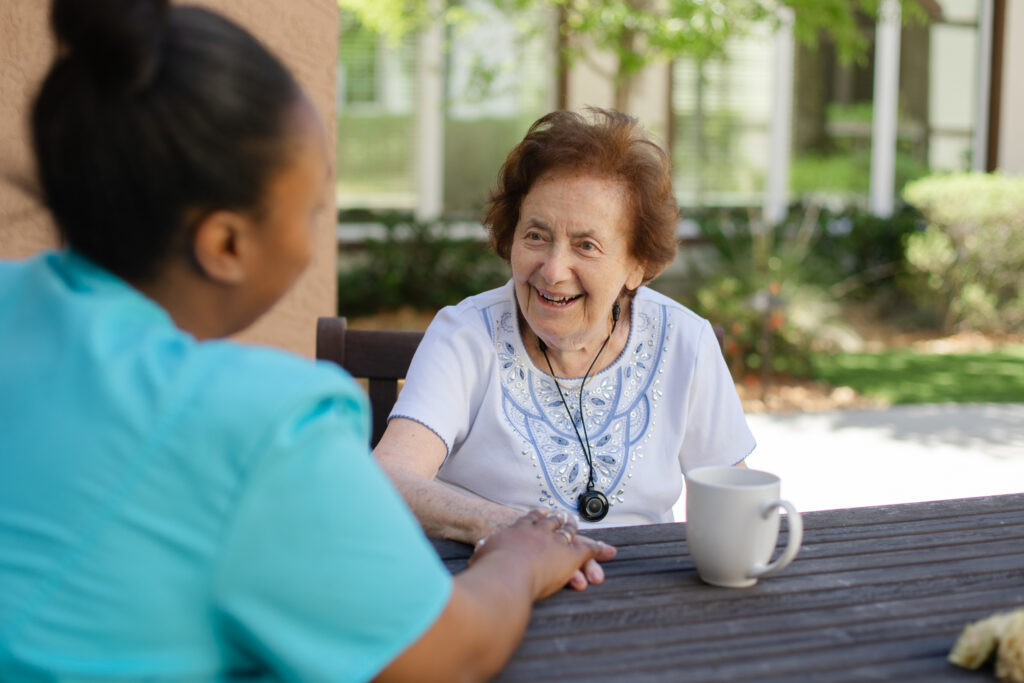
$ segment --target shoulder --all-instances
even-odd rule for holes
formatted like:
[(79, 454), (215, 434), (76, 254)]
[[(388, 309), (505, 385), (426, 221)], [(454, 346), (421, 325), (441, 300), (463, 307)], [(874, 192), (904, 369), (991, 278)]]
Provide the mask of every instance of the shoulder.
[(633, 303), (637, 308), (637, 315), (651, 315), (660, 309), (664, 312), (668, 329), (666, 334), (671, 337), (677, 337), (681, 336), (688, 339), (698, 339), (705, 334), (711, 332), (711, 323), (706, 319), (700, 316), (684, 305), (665, 295), (646, 287), (641, 287), (638, 291)]
[(6, 283), (24, 275), (27, 270), (33, 267), (39, 267), (38, 264), (42, 257), (38, 256), (29, 260), (8, 260), (0, 259), (0, 283)]
[(344, 370), (332, 363), (311, 360), (289, 352), (269, 347), (242, 344), (231, 341), (198, 342), (189, 364), (189, 373), (217, 379), (210, 382), (209, 401), (230, 401), (259, 412), (279, 410), (291, 404), (320, 400), (326, 398), (352, 404), (356, 409), (366, 403), (361, 388)]
[(481, 325), (484, 330), (486, 320), (500, 311), (504, 311), (515, 306), (514, 292), (511, 280), (503, 286), (468, 297), (457, 304), (443, 308), (435, 319), (452, 323), (459, 323), (476, 327)]
[(448, 306), (440, 310), (428, 328), (425, 341), (431, 342), (449, 340), (455, 335), (468, 342), (490, 347), (492, 335), (492, 329), (496, 322), (506, 320), (515, 313), (515, 299), (511, 281), (502, 286), (467, 298), (455, 305)]
[(30, 280), (33, 267), (38, 271), (37, 259), (30, 261), (9, 261), (0, 259), (0, 306), (8, 307), (17, 302), (25, 303), (25, 295), (24, 291)]
[(510, 303), (514, 303), (515, 295), (512, 280), (509, 280), (502, 286), (468, 297), (458, 304), (458, 307), (469, 307), (475, 310), (486, 310), (495, 306)]
[(471, 416), (484, 399), (498, 360), (496, 349), (496, 330), (514, 321), (515, 302), (510, 285), (467, 298), (458, 304), (441, 310), (428, 328), (411, 363), (403, 390), (391, 414), (414, 418), (437, 432), (450, 448), (459, 431), (471, 424)]
[(189, 430), (195, 438), (221, 444), (222, 454), (244, 470), (267, 449), (277, 449), (283, 444), (294, 443), (300, 433), (324, 432), (317, 425), (330, 423), (334, 431), (343, 432), (359, 443), (369, 443), (369, 413), (365, 396), (358, 384), (340, 368), (324, 362), (316, 362), (278, 349), (246, 345), (230, 341), (195, 342), (178, 365), (176, 383), (181, 393), (174, 404), (184, 403), (175, 422), (179, 430)]
[[(21, 260), (0, 260), (0, 296), (6, 298), (23, 296), (22, 291), (26, 288), (34, 287), (38, 290), (43, 287), (47, 292), (54, 289), (53, 282), (65, 279), (62, 272), (64, 259), (61, 252), (47, 250), (39, 253), (29, 258)], [(37, 295), (42, 292), (36, 291)]]

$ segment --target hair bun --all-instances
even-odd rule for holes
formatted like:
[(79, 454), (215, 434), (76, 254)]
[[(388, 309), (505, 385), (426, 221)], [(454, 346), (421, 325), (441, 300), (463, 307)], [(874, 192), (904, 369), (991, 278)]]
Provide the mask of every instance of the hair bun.
[(131, 93), (144, 89), (154, 77), (159, 67), (161, 38), (165, 18), (170, 0), (53, 0), (51, 17), (52, 27), (59, 44), (67, 51), (66, 60), (80, 62), (86, 66), (94, 79), (103, 89), (118, 93)]

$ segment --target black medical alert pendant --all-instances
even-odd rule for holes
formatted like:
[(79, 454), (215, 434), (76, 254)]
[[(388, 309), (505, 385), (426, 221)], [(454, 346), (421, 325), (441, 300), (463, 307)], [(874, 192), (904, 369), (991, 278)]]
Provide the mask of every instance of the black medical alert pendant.
[(610, 504), (606, 496), (595, 488), (595, 481), (592, 454), (583, 411), (583, 395), (587, 379), (613, 334), (620, 316), (620, 307), (617, 300), (612, 309), (612, 327), (584, 375), (579, 386), (579, 422), (583, 429), (582, 437), (576, 426), (576, 421), (563, 393), (548, 356), (546, 343), (538, 336), (538, 347), (544, 357), (560, 398), (575, 432), (588, 466), (588, 476), (587, 489), (578, 499), (577, 511), (583, 520), (594, 522), (602, 520), (609, 512)]
[(602, 492), (594, 490), (589, 490), (579, 496), (578, 503), (578, 512), (585, 521), (596, 522), (601, 520), (608, 514), (610, 507), (608, 499)]

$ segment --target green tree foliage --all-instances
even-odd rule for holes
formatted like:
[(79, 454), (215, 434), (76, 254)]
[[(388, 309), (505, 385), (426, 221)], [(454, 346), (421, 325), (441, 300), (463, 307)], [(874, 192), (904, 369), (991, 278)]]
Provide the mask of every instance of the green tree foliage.
[[(823, 33), (831, 36), (843, 60), (859, 59), (864, 56), (867, 41), (857, 25), (858, 12), (877, 17), (883, 0), (676, 0), (482, 0), (511, 15), (545, 7), (556, 10), (561, 20), (564, 56), (571, 60), (585, 56), (592, 47), (615, 54), (617, 59), (616, 71), (606, 74), (620, 93), (638, 73), (649, 64), (684, 56), (705, 59), (722, 55), (728, 38), (748, 32), (753, 26), (766, 21), (778, 22), (777, 8), (784, 6), (793, 9), (795, 36), (802, 41), (814, 45)], [(366, 27), (396, 40), (430, 21), (439, 20), (449, 24), (458, 24), (473, 20), (472, 12), (459, 5), (441, 0), (338, 0), (341, 8), (350, 12)], [(904, 17), (922, 17), (923, 13), (915, 0), (901, 0)]]

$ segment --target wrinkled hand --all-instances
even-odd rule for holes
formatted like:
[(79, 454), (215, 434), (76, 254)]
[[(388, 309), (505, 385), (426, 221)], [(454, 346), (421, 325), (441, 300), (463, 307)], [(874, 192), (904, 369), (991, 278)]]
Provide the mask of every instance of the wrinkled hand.
[(475, 552), (468, 561), (469, 566), (493, 553), (510, 552), (531, 561), (534, 581), (534, 599), (540, 599), (555, 592), (567, 584), (577, 590), (584, 590), (590, 583), (598, 584), (604, 581), (604, 573), (599, 563), (613, 558), (617, 551), (613, 546), (578, 535), (576, 520), (565, 513), (535, 509), (520, 518), (509, 527), (478, 542)]

